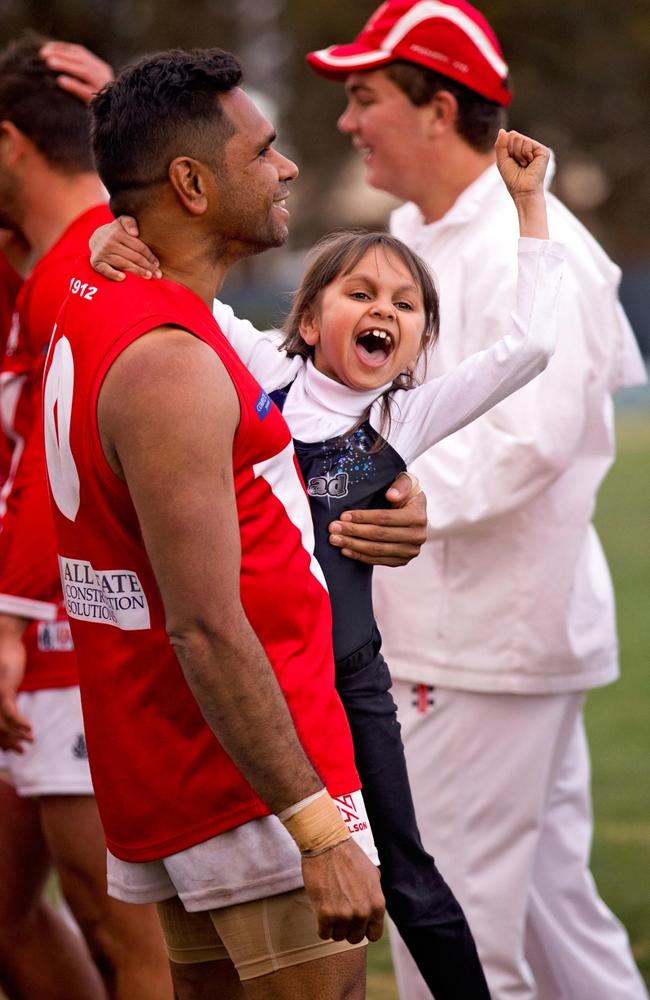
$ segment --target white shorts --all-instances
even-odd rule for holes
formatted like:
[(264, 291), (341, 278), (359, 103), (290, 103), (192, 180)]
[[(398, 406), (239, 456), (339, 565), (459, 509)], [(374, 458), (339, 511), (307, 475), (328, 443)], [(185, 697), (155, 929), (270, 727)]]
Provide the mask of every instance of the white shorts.
[[(295, 843), (276, 816), (270, 815), (250, 822), (162, 859), (138, 863), (121, 861), (108, 852), (107, 863), (108, 895), (129, 903), (159, 902), (178, 895), (187, 911), (213, 910), (299, 889), (303, 885), (300, 854)], [(375, 865), (379, 863), (361, 792), (357, 791), (334, 800), (353, 838)]]
[(19, 693), (17, 699), (18, 710), (33, 724), (34, 742), (23, 744), (24, 753), (0, 752), (0, 769), (6, 771), (19, 796), (27, 797), (50, 795), (94, 795), (89, 769), (78, 686)]

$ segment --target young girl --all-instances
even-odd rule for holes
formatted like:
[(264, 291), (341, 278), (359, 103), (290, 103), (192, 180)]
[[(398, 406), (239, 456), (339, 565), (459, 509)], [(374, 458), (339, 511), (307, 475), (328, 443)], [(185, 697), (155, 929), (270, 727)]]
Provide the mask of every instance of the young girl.
[[(497, 159), (502, 176), (517, 205), (520, 221), (519, 268), (516, 309), (508, 335), (439, 378), (417, 385), (414, 373), (438, 338), (438, 296), (426, 266), (401, 241), (382, 233), (345, 232), (325, 238), (314, 248), (288, 318), (281, 352), (273, 335), (260, 334), (221, 303), (214, 303), (217, 322), (256, 378), (281, 409), (291, 429), (313, 516), (316, 555), (325, 575), (331, 598), (337, 688), (349, 718), (365, 802), (381, 863), (382, 886), (389, 911), (436, 998), (489, 996), (462, 912), (419, 841), (388, 668), (380, 653), (381, 641), (372, 609), (372, 566), (344, 557), (328, 540), (328, 524), (349, 509), (385, 507), (385, 491), (401, 471), (437, 441), (470, 422), (542, 371), (552, 354), (556, 333), (556, 303), (563, 261), (561, 248), (547, 241), (543, 180), (549, 153), (531, 139), (502, 131), (497, 142)], [(95, 244), (94, 263), (121, 263), (119, 228), (112, 224), (112, 238)]]

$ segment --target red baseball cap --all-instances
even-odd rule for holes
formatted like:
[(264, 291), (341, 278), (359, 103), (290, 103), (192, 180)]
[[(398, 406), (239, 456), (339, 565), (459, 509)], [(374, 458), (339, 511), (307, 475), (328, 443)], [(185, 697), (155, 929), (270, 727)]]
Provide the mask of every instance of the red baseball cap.
[(403, 60), (421, 65), (459, 82), (489, 100), (507, 107), (513, 96), (506, 83), (508, 72), (497, 38), (483, 15), (464, 0), (387, 0), (375, 12), (355, 40), (349, 44), (331, 46), (308, 54), (306, 58), (314, 70), (327, 78), (341, 80), (351, 73), (377, 69), (396, 60)]

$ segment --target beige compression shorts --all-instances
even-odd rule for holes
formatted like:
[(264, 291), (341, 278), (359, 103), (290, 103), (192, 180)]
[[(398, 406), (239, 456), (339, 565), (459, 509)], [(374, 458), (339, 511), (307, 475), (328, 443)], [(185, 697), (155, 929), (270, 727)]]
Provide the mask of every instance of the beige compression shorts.
[(344, 941), (323, 940), (318, 937), (316, 919), (305, 890), (301, 889), (224, 908), (188, 913), (177, 896), (157, 904), (170, 961), (185, 964), (231, 959), (241, 980), (253, 979), (284, 968), (365, 946), (367, 941), (354, 945)]

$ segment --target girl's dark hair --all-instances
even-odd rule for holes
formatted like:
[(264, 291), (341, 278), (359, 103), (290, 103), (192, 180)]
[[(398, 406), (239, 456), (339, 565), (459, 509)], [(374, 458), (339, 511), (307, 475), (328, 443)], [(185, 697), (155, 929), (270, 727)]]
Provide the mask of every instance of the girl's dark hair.
[[(290, 357), (300, 356), (306, 359), (314, 357), (314, 348), (306, 343), (300, 334), (300, 322), (316, 307), (323, 290), (341, 275), (349, 274), (369, 250), (381, 248), (396, 255), (408, 269), (421, 293), (425, 317), (420, 346), (421, 354), (436, 342), (439, 332), (439, 300), (433, 277), (425, 262), (400, 240), (384, 232), (357, 230), (346, 230), (327, 235), (318, 241), (308, 255), (302, 281), (294, 295), (290, 312), (283, 326), (284, 338), (281, 347)], [(399, 375), (382, 395), (381, 434), (391, 427), (391, 393), (398, 389), (412, 389), (417, 383), (415, 376), (408, 371)], [(365, 422), (369, 413), (369, 406), (349, 432), (353, 432)], [(426, 368), (426, 354), (419, 371), (423, 374)]]

